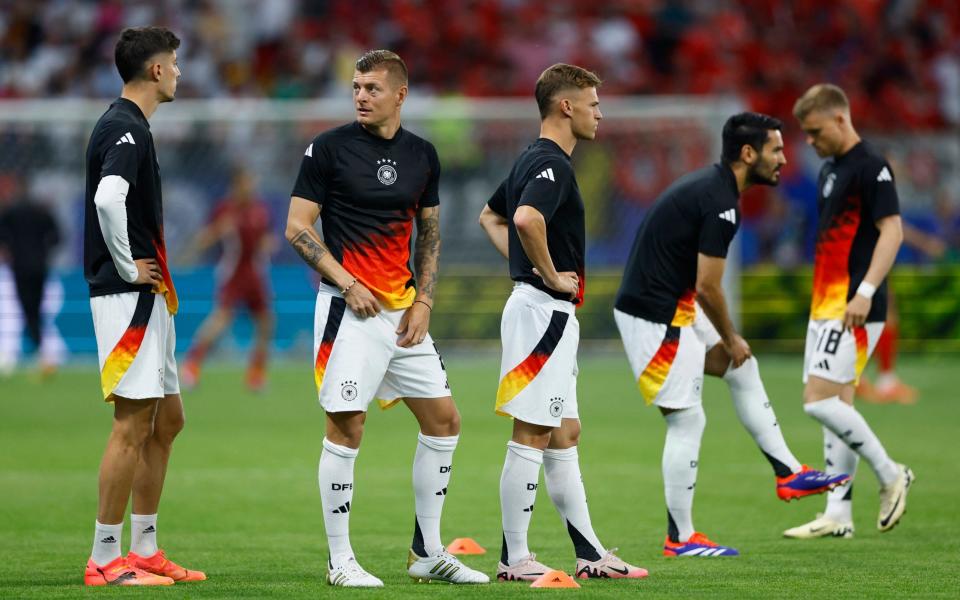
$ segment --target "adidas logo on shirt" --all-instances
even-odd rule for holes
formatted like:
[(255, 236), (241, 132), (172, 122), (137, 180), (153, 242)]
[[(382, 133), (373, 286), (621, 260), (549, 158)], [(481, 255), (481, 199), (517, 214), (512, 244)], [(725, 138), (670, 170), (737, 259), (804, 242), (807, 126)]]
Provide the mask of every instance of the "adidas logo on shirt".
[(305, 152), (305, 156), (312, 157), (312, 152), (313, 144), (311, 143), (307, 148)]
[(729, 209), (724, 211), (719, 214), (719, 218), (728, 221), (733, 224), (736, 224), (736, 211), (733, 209)]
[(135, 142), (130, 132), (126, 132), (114, 145), (119, 145), (124, 143), (135, 144)]
[(538, 179), (542, 178), (544, 179), (548, 179), (551, 181), (555, 181), (554, 174), (552, 168), (548, 168), (543, 171), (534, 178)]
[(879, 182), (892, 182), (892, 176), (888, 168), (889, 167), (884, 166), (878, 175), (876, 181)]

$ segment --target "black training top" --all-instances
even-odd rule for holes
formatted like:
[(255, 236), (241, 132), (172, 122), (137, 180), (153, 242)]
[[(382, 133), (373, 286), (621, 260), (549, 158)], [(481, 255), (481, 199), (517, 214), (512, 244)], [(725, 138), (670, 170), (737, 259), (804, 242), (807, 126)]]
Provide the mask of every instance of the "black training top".
[[(828, 160), (822, 166), (818, 181), (819, 228), (816, 244), (811, 319), (843, 319), (847, 303), (855, 294), (867, 271), (879, 236), (876, 222), (885, 217), (899, 214), (899, 204), (892, 170), (886, 160), (866, 143), (860, 142), (842, 156)], [(887, 286), (885, 278), (874, 294), (867, 322), (885, 322), (887, 307)]]
[(400, 127), (392, 139), (381, 138), (367, 131), (357, 121), (327, 131), (317, 136), (306, 150), (292, 194), (317, 203), (322, 206), (321, 223), (324, 242), (334, 257), (388, 308), (395, 309), (411, 306), (416, 295), (415, 282), (409, 265), (411, 236), (414, 216), (419, 208), (438, 206), (440, 165), (436, 150), (431, 143)]
[[(173, 290), (167, 267), (163, 230), (162, 202), (159, 166), (148, 122), (139, 107), (129, 99), (117, 98), (100, 118), (93, 129), (86, 152), (86, 184), (84, 230), (84, 270), (91, 297), (133, 291), (149, 291), (152, 286), (145, 284), (133, 285), (120, 278), (102, 234), (94, 199), (101, 179), (113, 175), (122, 177), (129, 185), (126, 201), (127, 227), (132, 259), (155, 258), (160, 264), (168, 290)], [(168, 294), (167, 303), (175, 313), (175, 294)]]
[(511, 278), (515, 281), (528, 283), (558, 299), (569, 300), (568, 296), (547, 287), (539, 276), (533, 273), (534, 266), (525, 253), (512, 219), (518, 206), (527, 205), (537, 209), (545, 219), (548, 250), (557, 272), (573, 271), (579, 275), (579, 288), (575, 304), (582, 304), (585, 287), (585, 225), (584, 206), (569, 157), (553, 140), (539, 138), (519, 156), (509, 174), (488, 202), (490, 209), (507, 219), (509, 234), (509, 264)]
[(724, 258), (740, 224), (739, 195), (733, 172), (726, 166), (715, 164), (684, 176), (669, 186), (657, 199), (638, 230), (615, 303), (617, 310), (652, 322), (684, 326), (693, 324), (698, 254)]

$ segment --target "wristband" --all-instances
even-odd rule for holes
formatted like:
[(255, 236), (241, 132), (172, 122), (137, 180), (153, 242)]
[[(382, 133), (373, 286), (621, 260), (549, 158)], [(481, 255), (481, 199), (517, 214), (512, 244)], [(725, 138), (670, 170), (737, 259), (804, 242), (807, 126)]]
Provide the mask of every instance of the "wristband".
[(872, 298), (878, 288), (866, 281), (862, 281), (859, 285), (856, 293), (868, 299), (872, 299)]
[(345, 296), (353, 286), (357, 283), (357, 279), (355, 277), (349, 284), (342, 289), (340, 291), (341, 295)]
[(414, 303), (421, 303), (428, 307), (432, 313), (432, 308), (433, 308), (430, 304), (422, 300), (417, 299), (417, 300), (414, 301)]

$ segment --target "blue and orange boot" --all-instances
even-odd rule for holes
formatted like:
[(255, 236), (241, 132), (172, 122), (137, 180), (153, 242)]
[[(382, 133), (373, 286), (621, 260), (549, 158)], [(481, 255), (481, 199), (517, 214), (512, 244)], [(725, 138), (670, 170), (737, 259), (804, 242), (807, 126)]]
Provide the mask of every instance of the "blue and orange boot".
[(703, 534), (699, 532), (694, 532), (686, 542), (674, 542), (667, 536), (664, 543), (664, 555), (676, 557), (712, 557), (739, 556), (739, 552), (733, 548), (717, 544), (709, 539)]
[(812, 469), (806, 465), (802, 465), (802, 470), (785, 477), (776, 477), (776, 493), (780, 499), (787, 502), (811, 495), (821, 494), (847, 482), (851, 477), (846, 474), (831, 475), (818, 470)]

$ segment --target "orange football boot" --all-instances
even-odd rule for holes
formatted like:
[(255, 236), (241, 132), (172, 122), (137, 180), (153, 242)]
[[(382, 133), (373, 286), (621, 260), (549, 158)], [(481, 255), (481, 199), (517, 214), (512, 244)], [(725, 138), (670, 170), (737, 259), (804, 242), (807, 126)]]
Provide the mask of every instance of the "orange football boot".
[(125, 557), (121, 556), (103, 566), (96, 565), (92, 558), (88, 560), (84, 576), (84, 583), (88, 586), (122, 585), (127, 586), (149, 586), (174, 585), (174, 579), (136, 568), (130, 565)]
[(202, 571), (189, 570), (182, 567), (166, 558), (162, 549), (149, 557), (142, 557), (133, 552), (128, 552), (127, 559), (130, 565), (147, 572), (167, 577), (177, 582), (200, 581), (206, 580), (206, 576)]

